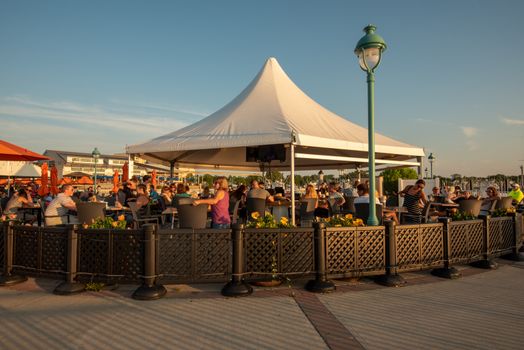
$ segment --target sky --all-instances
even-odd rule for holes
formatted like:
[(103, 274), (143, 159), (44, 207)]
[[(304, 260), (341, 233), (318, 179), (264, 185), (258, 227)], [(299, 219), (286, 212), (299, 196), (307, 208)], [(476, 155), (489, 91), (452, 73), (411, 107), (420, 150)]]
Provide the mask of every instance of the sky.
[(366, 25), (372, 23), (388, 45), (376, 73), (375, 92), (375, 127), (377, 132), (406, 143), (422, 147), (436, 158), (433, 168), (435, 175), (485, 176), (500, 173), (517, 176), (524, 161), (524, 28), (522, 24), (523, 0), (504, 0), (374, 1), (370, 3), (345, 0), (185, 1), (118, 1), (52, 1), (0, 0), (0, 138), (38, 152), (48, 149), (91, 152), (95, 146), (104, 154), (123, 153), (127, 144), (136, 144), (173, 131), (202, 119), (228, 103), (241, 92), (260, 70), (268, 57), (275, 57), (291, 79), (308, 95), (326, 108), (359, 125), (367, 127), (367, 93), (365, 72), (361, 71), (353, 51)]

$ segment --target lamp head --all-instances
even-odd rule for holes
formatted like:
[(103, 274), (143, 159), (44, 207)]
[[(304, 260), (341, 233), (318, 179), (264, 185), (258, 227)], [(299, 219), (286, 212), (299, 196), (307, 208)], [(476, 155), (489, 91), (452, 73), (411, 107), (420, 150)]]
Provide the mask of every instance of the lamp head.
[(386, 43), (382, 37), (375, 33), (376, 27), (370, 24), (364, 28), (365, 35), (359, 40), (356, 46), (354, 51), (358, 58), (361, 69), (367, 72), (373, 72), (380, 62), (382, 53), (387, 47)]
[(98, 150), (96, 146), (95, 149), (92, 151), (92, 155), (95, 159), (100, 157), (101, 153)]

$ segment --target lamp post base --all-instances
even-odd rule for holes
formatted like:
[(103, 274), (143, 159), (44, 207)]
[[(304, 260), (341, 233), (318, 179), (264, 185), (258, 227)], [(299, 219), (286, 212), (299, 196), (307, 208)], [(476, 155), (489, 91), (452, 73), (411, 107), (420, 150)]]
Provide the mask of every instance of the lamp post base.
[(132, 296), (133, 299), (140, 300), (156, 300), (161, 298), (168, 292), (163, 285), (148, 285), (144, 284), (135, 290)]
[(253, 289), (250, 285), (243, 281), (230, 281), (222, 288), (221, 293), (223, 296), (230, 297), (238, 297), (247, 296), (253, 293)]
[(85, 284), (81, 283), (71, 282), (73, 283), (67, 282), (63, 282), (54, 289), (53, 293), (59, 295), (70, 295), (80, 293), (85, 291)]
[(311, 280), (306, 284), (305, 289), (311, 292), (318, 293), (327, 293), (332, 292), (336, 290), (336, 286), (335, 285), (332, 281), (326, 280), (325, 281), (314, 279), (316, 280)]
[(457, 279), (461, 277), (460, 273), (457, 269), (453, 267), (448, 268), (446, 267), (442, 267), (444, 268), (439, 268), (431, 270), (431, 274), (438, 277), (450, 279)]
[(382, 285), (390, 287), (401, 287), (405, 285), (407, 283), (405, 279), (399, 275), (385, 274), (387, 275), (378, 276), (375, 280), (376, 283)]
[(494, 261), (490, 259), (484, 259), (482, 260), (481, 260), (470, 263), (470, 266), (478, 268), (487, 269), (496, 269), (498, 268), (498, 264)]

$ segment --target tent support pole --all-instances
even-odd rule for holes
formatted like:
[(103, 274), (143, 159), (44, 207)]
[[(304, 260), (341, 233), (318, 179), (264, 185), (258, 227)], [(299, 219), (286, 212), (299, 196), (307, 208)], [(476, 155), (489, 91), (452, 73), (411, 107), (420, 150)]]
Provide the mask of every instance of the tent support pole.
[(292, 142), (290, 145), (290, 155), (291, 161), (290, 159), (291, 183), (291, 221), (293, 226), (295, 226), (295, 152), (294, 145)]
[(423, 158), (420, 156), (417, 157), (417, 161), (419, 164), (418, 168), (417, 166), (418, 174), (419, 179), (423, 179), (424, 178), (423, 171), (424, 166), (423, 163)]

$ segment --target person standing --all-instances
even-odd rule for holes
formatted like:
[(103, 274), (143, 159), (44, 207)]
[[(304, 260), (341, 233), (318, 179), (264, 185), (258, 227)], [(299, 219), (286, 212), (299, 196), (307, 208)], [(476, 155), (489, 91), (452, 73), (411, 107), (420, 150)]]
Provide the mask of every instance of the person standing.
[(520, 188), (520, 185), (515, 183), (514, 185), (513, 183), (513, 188), (508, 194), (508, 196), (513, 198), (513, 202), (516, 204), (520, 204), (524, 198), (524, 194)]

